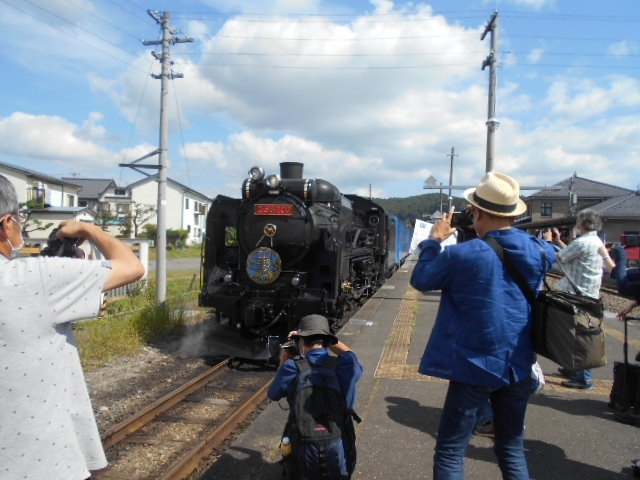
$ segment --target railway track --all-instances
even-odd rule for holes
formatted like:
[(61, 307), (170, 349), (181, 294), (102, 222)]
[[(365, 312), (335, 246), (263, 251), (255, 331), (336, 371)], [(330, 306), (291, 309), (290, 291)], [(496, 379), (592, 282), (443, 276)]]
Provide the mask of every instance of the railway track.
[(256, 409), (265, 402), (267, 388), (273, 375), (273, 370), (249, 365), (234, 369), (228, 368), (229, 364), (226, 359), (102, 434), (109, 464), (108, 468), (93, 473), (92, 480), (170, 480), (187, 479), (206, 462)]

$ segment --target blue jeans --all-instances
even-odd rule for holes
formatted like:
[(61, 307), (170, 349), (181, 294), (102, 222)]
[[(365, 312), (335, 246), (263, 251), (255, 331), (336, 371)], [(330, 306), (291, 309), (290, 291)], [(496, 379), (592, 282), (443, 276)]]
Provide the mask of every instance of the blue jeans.
[(593, 376), (592, 369), (587, 369), (589, 370), (578, 371), (575, 375), (570, 378), (571, 381), (587, 384), (592, 384)]
[(464, 470), (463, 465), (465, 452), (480, 414), (490, 400), (494, 415), (495, 439), (494, 451), (504, 480), (529, 480), (528, 468), (524, 452), (524, 421), (527, 404), (530, 396), (535, 387), (533, 379), (529, 378), (521, 382), (502, 387), (481, 387), (450, 381), (440, 421), (434, 456), (433, 476), (434, 480), (464, 480)]

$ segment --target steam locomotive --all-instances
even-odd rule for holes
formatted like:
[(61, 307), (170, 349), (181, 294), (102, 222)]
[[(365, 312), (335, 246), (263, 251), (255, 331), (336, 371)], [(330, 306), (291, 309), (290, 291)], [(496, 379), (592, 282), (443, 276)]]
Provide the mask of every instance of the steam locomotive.
[(335, 330), (350, 311), (370, 297), (405, 260), (409, 253), (412, 231), (397, 218), (386, 215), (383, 209), (372, 200), (355, 195), (342, 195), (336, 186), (325, 180), (303, 178), (303, 163), (285, 162), (280, 164), (280, 175), (267, 175), (261, 167), (252, 167), (243, 183), (241, 200), (219, 195), (213, 201), (207, 217), (201, 269), (201, 289), (198, 305), (212, 308), (214, 323), (208, 342), (213, 351), (238, 358), (277, 364), (280, 346), (302, 317), (314, 313), (325, 315)]

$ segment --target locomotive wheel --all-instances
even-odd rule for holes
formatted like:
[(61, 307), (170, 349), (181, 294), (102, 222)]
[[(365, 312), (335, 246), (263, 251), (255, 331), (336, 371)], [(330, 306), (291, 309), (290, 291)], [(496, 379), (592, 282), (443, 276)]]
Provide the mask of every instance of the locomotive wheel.
[(240, 367), (243, 363), (244, 362), (240, 359), (233, 357), (229, 359), (228, 363), (228, 367), (231, 369), (236, 369)]

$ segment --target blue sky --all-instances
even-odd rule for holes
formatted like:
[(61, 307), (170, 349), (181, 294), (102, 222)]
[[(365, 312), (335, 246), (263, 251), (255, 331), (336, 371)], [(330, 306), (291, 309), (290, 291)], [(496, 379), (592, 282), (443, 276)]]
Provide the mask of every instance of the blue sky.
[(158, 148), (161, 82), (150, 77), (160, 72), (160, 65), (140, 39), (158, 40), (161, 28), (146, 11), (169, 12), (176, 37), (192, 36), (193, 42), (172, 45), (173, 71), (185, 75), (169, 85), (169, 177), (209, 196), (221, 194), (237, 197), (249, 167), (260, 164), (268, 173), (278, 173), (281, 160), (305, 163), (304, 177), (328, 179), (343, 191), (388, 198), (423, 194), (423, 183), (430, 175), (446, 185), (449, 179), (451, 147), (455, 148), (453, 184), (475, 185), (485, 172), (489, 79), (489, 70), (480, 68), (489, 53), (490, 36), (480, 37), (494, 10), (499, 11), (496, 116), (500, 125), (494, 136), (494, 169), (514, 176), (523, 186), (550, 185), (576, 175), (632, 189), (640, 185), (640, 5), (637, 0), (607, 2), (588, 0), (440, 0), (436, 1), (194, 0), (145, 2), (137, 0), (0, 0), (2, 85), (0, 107), (0, 161), (20, 165), (57, 177), (112, 178), (121, 185), (142, 179), (142, 174), (118, 164), (129, 163)]

